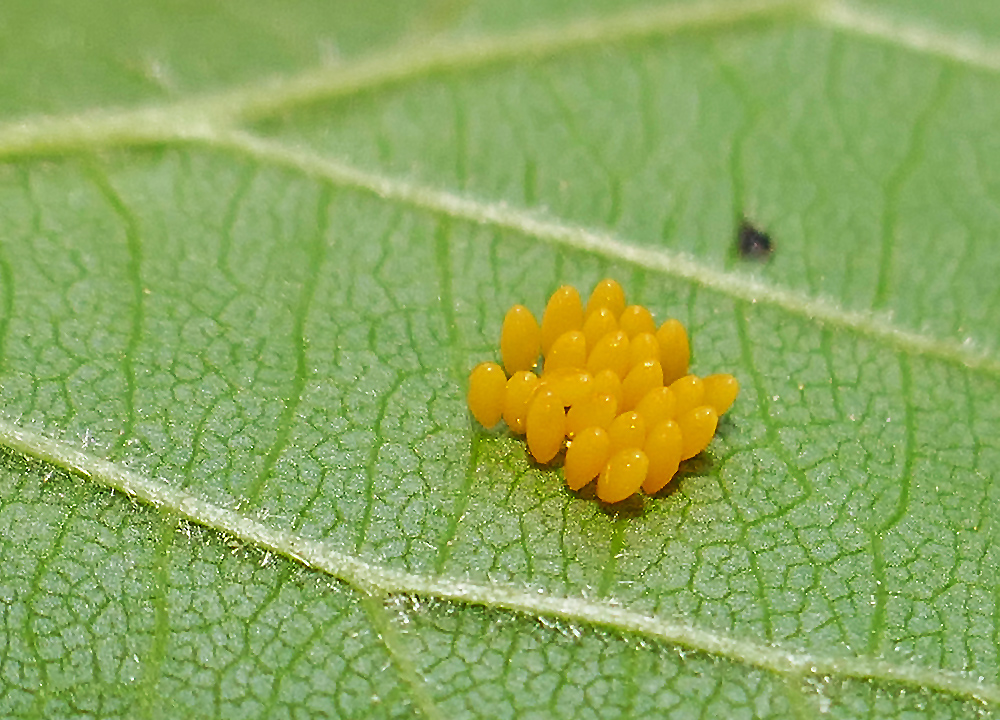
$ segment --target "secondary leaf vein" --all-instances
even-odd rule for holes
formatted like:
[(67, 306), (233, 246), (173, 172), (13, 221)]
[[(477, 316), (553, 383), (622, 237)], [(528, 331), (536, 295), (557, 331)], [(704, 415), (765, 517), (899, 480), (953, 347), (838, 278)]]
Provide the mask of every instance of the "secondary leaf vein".
[(616, 604), (575, 597), (563, 597), (498, 585), (484, 585), (437, 577), (425, 577), (381, 567), (335, 551), (322, 542), (302, 538), (196, 496), (177, 487), (134, 472), (118, 464), (89, 455), (68, 444), (0, 420), (0, 445), (79, 475), (204, 526), (230, 535), (342, 580), (372, 599), (393, 594), (413, 595), (516, 612), (534, 617), (548, 617), (605, 628), (615, 632), (638, 635), (663, 643), (677, 645), (792, 678), (832, 676), (906, 685), (982, 702), (1000, 703), (1000, 686), (983, 683), (971, 675), (865, 657), (825, 657), (734, 638), (689, 625), (685, 622), (637, 613)]
[(979, 351), (969, 343), (937, 338), (899, 328), (891, 324), (890, 314), (844, 309), (830, 298), (809, 296), (761, 282), (748, 275), (709, 268), (686, 254), (632, 245), (614, 236), (517, 208), (505, 203), (489, 203), (364, 170), (277, 142), (239, 131), (205, 134), (199, 141), (208, 145), (248, 155), (260, 161), (291, 168), (341, 186), (374, 194), (383, 199), (406, 204), (435, 214), (510, 231), (559, 246), (666, 275), (736, 299), (775, 307), (825, 326), (843, 329), (913, 355), (924, 355), (947, 363), (969, 368), (993, 377), (1000, 377), (1000, 359)]

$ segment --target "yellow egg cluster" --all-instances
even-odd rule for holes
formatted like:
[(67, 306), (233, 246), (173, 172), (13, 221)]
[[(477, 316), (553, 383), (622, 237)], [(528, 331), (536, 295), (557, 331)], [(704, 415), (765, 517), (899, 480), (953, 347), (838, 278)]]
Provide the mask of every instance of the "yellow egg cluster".
[[(620, 502), (642, 489), (652, 495), (669, 483), (682, 461), (702, 452), (715, 434), (719, 416), (727, 411), (738, 394), (739, 384), (732, 375), (716, 374), (702, 378), (688, 373), (690, 350), (686, 329), (672, 318), (657, 327), (648, 309), (638, 305), (627, 306), (623, 290), (616, 281), (608, 279), (597, 284), (585, 307), (575, 288), (563, 285), (550, 297), (540, 325), (527, 307), (515, 304), (505, 316), (500, 341), (503, 366), (490, 362), (481, 363), (470, 373), (468, 404), (477, 421), (491, 429), (502, 417), (512, 432), (526, 435), (528, 449), (537, 462), (547, 464), (557, 457), (566, 442), (564, 473), (568, 487), (577, 491), (597, 477), (597, 496), (606, 503)], [(540, 353), (543, 359), (541, 376), (534, 373)]]

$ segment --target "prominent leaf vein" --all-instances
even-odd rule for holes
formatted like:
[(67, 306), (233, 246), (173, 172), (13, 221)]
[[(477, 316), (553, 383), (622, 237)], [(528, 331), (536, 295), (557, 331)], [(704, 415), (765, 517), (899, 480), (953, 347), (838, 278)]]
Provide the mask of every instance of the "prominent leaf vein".
[(532, 28), (511, 34), (425, 42), (417, 46), (395, 47), (374, 56), (348, 63), (322, 66), (258, 84), (168, 104), (116, 111), (92, 111), (65, 118), (39, 116), (0, 126), (0, 155), (52, 153), (85, 147), (152, 143), (187, 132), (196, 134), (208, 128), (235, 125), (289, 111), (296, 107), (364, 92), (441, 72), (467, 71), (493, 64), (543, 58), (595, 45), (607, 45), (692, 31), (731, 27), (760, 20), (815, 13), (816, 0), (752, 0), (745, 2), (717, 1), (641, 8), (616, 14), (588, 18), (557, 26)]
[[(204, 526), (225, 533), (342, 580), (369, 598), (368, 603), (385, 594), (414, 595), (590, 625), (695, 650), (792, 678), (804, 679), (832, 676), (906, 685), (982, 702), (1000, 703), (1000, 686), (988, 684), (966, 674), (866, 657), (826, 657), (725, 636), (679, 621), (636, 613), (615, 603), (549, 595), (541, 590), (533, 592), (506, 586), (476, 584), (443, 577), (427, 577), (381, 567), (331, 549), (326, 543), (303, 538), (193, 495), (177, 487), (85, 453), (68, 444), (0, 420), (0, 443), (15, 451), (53, 465)], [(432, 712), (434, 706), (425, 706), (416, 691), (414, 697), (425, 712)]]
[(741, 3), (724, 1), (642, 8), (622, 13), (584, 19), (561, 26), (534, 28), (503, 36), (482, 36), (457, 40), (423, 43), (418, 47), (396, 47), (367, 58), (348, 63), (327, 65), (257, 84), (171, 103), (116, 110), (92, 110), (68, 116), (33, 116), (0, 125), (0, 156), (53, 154), (106, 147), (154, 144), (237, 125), (288, 111), (296, 107), (368, 91), (439, 72), (466, 71), (493, 64), (548, 57), (594, 45), (608, 45), (699, 30), (725, 29), (763, 20), (797, 17), (840, 32), (876, 39), (892, 45), (978, 69), (1000, 71), (1000, 49), (968, 34), (950, 33), (842, 2), (819, 0), (757, 0)]
[(372, 193), (382, 198), (452, 218), (503, 229), (556, 245), (660, 273), (739, 300), (775, 307), (825, 326), (840, 328), (910, 354), (921, 355), (972, 369), (991, 376), (1000, 376), (1000, 360), (990, 354), (979, 352), (974, 345), (917, 333), (894, 326), (888, 314), (848, 310), (828, 297), (813, 297), (764, 283), (740, 273), (713, 269), (687, 255), (659, 248), (646, 248), (630, 244), (614, 236), (517, 208), (505, 203), (485, 202), (364, 170), (247, 133), (234, 131), (209, 133), (199, 138), (202, 143), (243, 154), (262, 162), (288, 167), (344, 187)]
[(984, 43), (980, 38), (968, 33), (950, 33), (916, 22), (858, 6), (848, 2), (832, 2), (815, 5), (816, 18), (821, 24), (847, 33), (868, 37), (921, 54), (933, 56), (958, 64), (995, 72), (1000, 71), (1000, 48)]

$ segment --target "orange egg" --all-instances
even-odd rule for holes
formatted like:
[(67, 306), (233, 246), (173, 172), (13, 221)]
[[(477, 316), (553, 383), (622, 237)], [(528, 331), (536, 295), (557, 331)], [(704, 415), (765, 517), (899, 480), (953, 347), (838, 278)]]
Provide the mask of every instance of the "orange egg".
[(713, 407), (720, 416), (728, 411), (738, 394), (739, 390), (739, 384), (736, 378), (729, 374), (714, 374), (703, 378), (704, 392), (704, 403)]
[(562, 401), (550, 390), (542, 389), (535, 394), (529, 408), (525, 423), (528, 448), (535, 460), (540, 463), (548, 463), (558, 454), (562, 447), (565, 436), (566, 418)]
[(511, 376), (506, 384), (503, 408), (503, 418), (511, 431), (516, 434), (525, 434), (525, 422), (530, 401), (540, 382), (538, 376), (528, 371), (520, 371)]
[(571, 330), (580, 330), (583, 326), (583, 311), (582, 302), (577, 290), (571, 286), (565, 285), (555, 291), (550, 298), (544, 312), (541, 327), (541, 343), (543, 353), (547, 355), (552, 345), (558, 337)]
[(630, 355), (629, 366), (634, 367), (645, 362), (653, 360), (661, 362), (661, 356), (659, 344), (654, 334), (650, 333), (639, 333), (630, 339)]
[(518, 371), (531, 370), (537, 362), (540, 349), (540, 330), (537, 322), (531, 312), (524, 305), (514, 305), (505, 316), (501, 332), (501, 356), (504, 367), (508, 375), (512, 375)]
[(687, 375), (675, 381), (669, 386), (676, 401), (675, 414), (679, 416), (696, 407), (704, 404), (704, 385), (701, 379), (695, 375)]
[(576, 369), (581, 370), (587, 368), (587, 351), (585, 337), (581, 331), (573, 330), (562, 334), (554, 341), (544, 361), (543, 374), (547, 375), (561, 369)]
[(627, 448), (613, 454), (598, 477), (597, 494), (600, 499), (607, 503), (615, 503), (626, 499), (637, 492), (646, 478), (649, 462), (643, 450), (635, 448)]
[(599, 427), (607, 430), (617, 415), (618, 403), (614, 397), (606, 394), (598, 395), (594, 394), (580, 401), (572, 406), (567, 413), (566, 430), (568, 437), (574, 438), (585, 429), (592, 427)]
[(646, 433), (646, 426), (644, 418), (634, 411), (619, 414), (611, 423), (608, 429), (613, 452), (628, 448), (641, 448), (644, 444)]
[(469, 378), (469, 388), (467, 398), (468, 405), (474, 417), (486, 428), (493, 428), (499, 421), (502, 413), (507, 379), (502, 368), (497, 363), (485, 362), (476, 366), (471, 372)]
[(621, 379), (628, 373), (630, 356), (628, 336), (622, 330), (604, 336), (590, 352), (586, 364), (587, 369), (594, 375), (605, 369), (612, 369)]
[(662, 387), (663, 379), (662, 369), (658, 361), (653, 360), (633, 367), (622, 382), (623, 401), (622, 410), (630, 410), (636, 407), (641, 400), (651, 391), (658, 387)]
[(661, 363), (664, 373), (664, 383), (668, 385), (687, 374), (690, 361), (690, 348), (687, 332), (681, 323), (674, 319), (669, 319), (662, 324), (656, 334), (661, 350)]
[(718, 421), (718, 415), (713, 407), (705, 405), (694, 409), (678, 417), (677, 423), (681, 431), (683, 440), (681, 452), (681, 459), (686, 460), (703, 451), (708, 445), (714, 435)]
[(634, 409), (646, 420), (650, 427), (662, 421), (674, 418), (676, 413), (676, 401), (670, 388), (660, 387), (652, 390), (646, 394)]
[(625, 295), (621, 285), (612, 279), (605, 279), (596, 285), (587, 303), (585, 317), (588, 317), (600, 307), (606, 307), (616, 319), (621, 315), (626, 305)]
[(568, 487), (572, 490), (578, 490), (586, 485), (598, 475), (607, 463), (610, 455), (610, 442), (607, 432), (601, 427), (589, 427), (578, 434), (567, 449), (564, 466), (564, 476)]
[(646, 478), (642, 485), (643, 490), (648, 494), (654, 494), (666, 486), (677, 472), (681, 458), (683, 443), (683, 438), (679, 425), (670, 419), (660, 422), (651, 428), (647, 436), (643, 449), (649, 461), (649, 465)]
[(608, 334), (615, 332), (619, 329), (617, 320), (610, 310), (605, 307), (601, 307), (588, 316), (583, 326), (583, 331), (587, 341), (587, 346), (591, 348), (595, 347), (602, 337)]
[(541, 381), (541, 386), (551, 388), (562, 400), (565, 406), (571, 406), (583, 399), (593, 394), (593, 377), (585, 371), (572, 368), (563, 368), (545, 374)]
[(626, 332), (630, 339), (642, 333), (655, 333), (657, 329), (651, 313), (645, 307), (638, 305), (632, 305), (625, 308), (619, 318), (619, 326), (622, 331)]
[(614, 397), (618, 405), (621, 406), (623, 399), (622, 382), (619, 376), (611, 369), (605, 369), (595, 374), (594, 379), (593, 389), (595, 395), (610, 395)]

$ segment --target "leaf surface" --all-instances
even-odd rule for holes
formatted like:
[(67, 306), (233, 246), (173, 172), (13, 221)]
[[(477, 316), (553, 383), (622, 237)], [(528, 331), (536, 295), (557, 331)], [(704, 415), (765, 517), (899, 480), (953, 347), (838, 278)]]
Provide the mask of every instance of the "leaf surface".
[[(477, 2), (297, 3), (11, 3), (0, 28), (0, 369), (1, 715), (16, 717), (814, 717), (991, 718), (1000, 704), (1000, 596), (998, 318), (1000, 168), (1000, 11), (986, 1), (936, 2)], [(466, 375), (475, 362), (496, 356), (501, 318), (515, 301), (540, 312), (549, 293), (564, 282), (586, 291), (605, 275), (620, 279), (631, 299), (688, 325), (698, 373), (734, 372), (744, 388), (713, 442), (663, 494), (613, 510), (564, 489), (560, 472), (529, 463), (522, 440), (475, 426), (464, 405)], [(771, 236), (775, 252), (764, 265), (738, 256), (735, 235), (744, 218)]]

